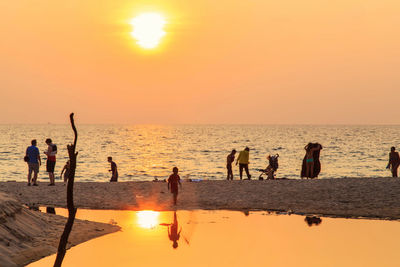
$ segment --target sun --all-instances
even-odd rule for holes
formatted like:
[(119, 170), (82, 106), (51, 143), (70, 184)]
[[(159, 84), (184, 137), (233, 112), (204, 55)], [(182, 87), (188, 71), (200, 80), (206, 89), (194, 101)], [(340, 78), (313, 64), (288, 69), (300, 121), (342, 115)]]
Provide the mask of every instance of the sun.
[(159, 44), (162, 38), (166, 33), (163, 29), (166, 23), (165, 18), (161, 14), (157, 13), (142, 13), (131, 20), (130, 24), (133, 26), (133, 30), (130, 35), (137, 40), (137, 44), (143, 48), (147, 49), (151, 49), (156, 48)]
[(140, 227), (150, 229), (155, 227), (158, 223), (159, 212), (148, 210), (142, 210), (144, 211), (139, 211), (135, 214), (137, 214), (137, 221)]

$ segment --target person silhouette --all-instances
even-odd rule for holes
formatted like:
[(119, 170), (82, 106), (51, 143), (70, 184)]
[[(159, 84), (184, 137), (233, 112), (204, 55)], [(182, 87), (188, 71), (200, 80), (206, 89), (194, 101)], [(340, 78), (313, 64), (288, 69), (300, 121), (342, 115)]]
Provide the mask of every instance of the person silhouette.
[(398, 152), (396, 150), (395, 152), (395, 147), (391, 147), (391, 151), (389, 154), (389, 160), (388, 164), (386, 168), (388, 169), (391, 168), (392, 176), (393, 177), (398, 177), (397, 171), (400, 164), (400, 157)]
[(240, 152), (238, 158), (237, 156), (236, 164), (237, 166), (239, 162), (239, 170), (240, 180), (242, 180), (242, 177), (243, 169), (245, 170), (247, 175), (247, 179), (250, 180), (251, 178), (251, 176), (249, 172), (248, 166), (250, 162), (249, 161), (249, 153), (250, 149), (247, 147), (242, 151)]
[(173, 224), (171, 224), (168, 228), (168, 235), (169, 239), (173, 242), (172, 246), (175, 250), (178, 246), (178, 241), (180, 238), (180, 234), (182, 229), (181, 227), (178, 233), (178, 223), (176, 211), (174, 211), (174, 220)]
[(234, 148), (229, 155), (227, 157), (227, 166), (226, 164), (227, 170), (227, 180), (233, 180), (233, 178), (232, 163), (234, 162), (236, 151)]
[(182, 185), (180, 181), (180, 176), (178, 175), (178, 171), (179, 171), (177, 167), (174, 167), (173, 170), (173, 174), (171, 174), (167, 181), (168, 182), (167, 187), (168, 185), (168, 190), (170, 190), (173, 195), (173, 201), (174, 205), (177, 205), (178, 188), (178, 183), (182, 189)]
[(308, 143), (304, 148), (306, 151), (303, 161), (302, 169), (301, 173), (301, 177), (314, 178), (318, 177), (320, 170), (321, 164), (320, 166), (319, 155), (320, 151), (323, 147), (318, 143)]

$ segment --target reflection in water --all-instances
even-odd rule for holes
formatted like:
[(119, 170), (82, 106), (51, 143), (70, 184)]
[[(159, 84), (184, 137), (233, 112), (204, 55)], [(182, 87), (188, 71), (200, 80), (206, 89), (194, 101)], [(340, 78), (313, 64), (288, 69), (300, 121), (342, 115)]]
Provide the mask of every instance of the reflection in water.
[(56, 214), (55, 209), (54, 207), (46, 207), (46, 213), (52, 214)]
[(168, 228), (168, 235), (169, 239), (173, 242), (173, 247), (175, 250), (178, 246), (178, 241), (180, 237), (180, 234), (182, 229), (181, 227), (178, 233), (178, 222), (177, 218), (176, 211), (174, 211), (174, 219), (173, 224), (171, 224)]
[[(268, 215), (264, 212), (251, 211), (249, 216), (244, 216), (243, 212), (231, 211), (177, 211), (175, 230), (171, 231), (175, 220), (174, 211), (159, 212), (157, 220), (161, 223), (148, 230), (137, 223), (136, 211), (90, 210), (79, 210), (76, 218), (108, 223), (112, 217), (122, 227), (122, 231), (96, 238), (69, 249), (63, 263), (63, 267), (129, 267), (133, 266), (192, 267), (234, 267), (285, 266), (310, 267), (331, 266), (350, 267), (400, 266), (400, 259), (398, 255), (398, 241), (400, 234), (400, 223), (396, 221), (353, 219), (323, 218), (324, 224), (311, 228), (304, 224), (305, 216), (291, 215)], [(44, 267), (53, 266), (55, 254), (30, 265), (29, 267)], [(168, 236), (175, 231), (175, 236), (179, 235), (179, 249), (171, 249), (171, 240)], [(66, 215), (66, 210), (56, 209), (57, 214)], [(190, 246), (184, 242), (186, 238), (190, 239)], [(319, 221), (321, 218), (316, 217), (310, 221)], [(264, 257), (267, 250), (269, 257)]]
[(143, 228), (150, 229), (154, 228), (158, 223), (159, 212), (149, 210), (146, 210), (142, 211), (138, 211), (137, 214), (136, 212), (139, 226)]
[(314, 216), (306, 216), (304, 220), (308, 225), (310, 227), (314, 225), (317, 226), (322, 222), (322, 219), (318, 217)]

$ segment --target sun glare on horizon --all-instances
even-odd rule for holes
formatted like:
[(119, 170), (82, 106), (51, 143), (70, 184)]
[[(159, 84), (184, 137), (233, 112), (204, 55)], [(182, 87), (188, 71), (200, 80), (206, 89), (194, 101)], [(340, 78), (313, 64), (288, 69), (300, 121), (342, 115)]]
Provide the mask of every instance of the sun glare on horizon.
[(147, 49), (151, 49), (156, 48), (159, 44), (161, 39), (165, 36), (166, 32), (163, 29), (166, 23), (165, 18), (161, 14), (157, 13), (142, 13), (131, 20), (130, 24), (133, 26), (133, 30), (130, 35), (137, 40), (137, 44), (143, 48)]

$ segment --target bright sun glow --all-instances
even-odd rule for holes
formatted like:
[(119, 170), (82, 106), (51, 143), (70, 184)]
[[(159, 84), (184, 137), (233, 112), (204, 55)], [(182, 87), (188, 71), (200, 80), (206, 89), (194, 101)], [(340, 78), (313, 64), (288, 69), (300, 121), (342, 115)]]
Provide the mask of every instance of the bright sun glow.
[(158, 223), (159, 212), (149, 210), (146, 210), (142, 211), (138, 211), (137, 214), (138, 219), (138, 223), (140, 227), (150, 229), (150, 228), (154, 228)]
[(151, 49), (157, 47), (161, 39), (166, 33), (163, 29), (166, 23), (166, 21), (163, 16), (157, 13), (144, 13), (136, 17), (131, 20), (131, 25), (133, 26), (133, 30), (131, 33), (132, 37), (136, 39), (138, 44), (142, 47), (146, 49)]

